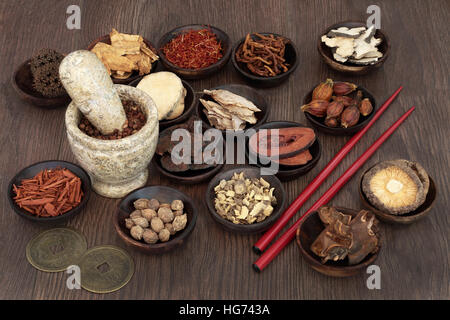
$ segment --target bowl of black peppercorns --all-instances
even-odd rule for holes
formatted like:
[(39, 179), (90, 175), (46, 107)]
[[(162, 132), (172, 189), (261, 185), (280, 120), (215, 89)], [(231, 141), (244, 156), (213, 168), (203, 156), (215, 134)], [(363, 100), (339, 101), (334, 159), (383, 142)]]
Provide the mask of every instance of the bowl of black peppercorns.
[(55, 108), (68, 105), (71, 99), (64, 88), (59, 78), (59, 65), (64, 57), (64, 55), (52, 49), (41, 49), (30, 59), (21, 64), (13, 74), (12, 84), (16, 91), (22, 99), (36, 106), (49, 109)]

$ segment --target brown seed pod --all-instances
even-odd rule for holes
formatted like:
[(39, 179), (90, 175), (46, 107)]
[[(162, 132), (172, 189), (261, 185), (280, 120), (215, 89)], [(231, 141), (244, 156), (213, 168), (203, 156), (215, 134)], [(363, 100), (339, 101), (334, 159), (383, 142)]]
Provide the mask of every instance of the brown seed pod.
[(367, 98), (366, 98), (362, 100), (360, 105), (359, 106), (359, 110), (361, 114), (361, 115), (366, 116), (370, 114), (373, 110), (373, 107), (369, 99)]
[(322, 100), (329, 101), (333, 93), (333, 80), (331, 79), (327, 79), (326, 81), (319, 84), (313, 91), (312, 96), (312, 100)]
[(326, 118), (324, 122), (325, 125), (329, 127), (336, 128), (334, 127), (338, 127), (339, 123), (338, 119), (336, 118)]
[(327, 114), (328, 101), (322, 100), (314, 100), (307, 104), (303, 105), (301, 108), (302, 111), (307, 112), (315, 116), (319, 117), (323, 117)]
[(360, 114), (358, 108), (354, 106), (349, 106), (351, 107), (348, 107), (342, 112), (341, 117), (341, 126), (345, 128), (351, 127), (357, 124), (359, 120)]
[(345, 107), (349, 106), (352, 103), (353, 99), (351, 97), (347, 96), (332, 96), (332, 100), (341, 102), (344, 106)]
[(355, 84), (347, 82), (335, 82), (333, 86), (333, 90), (335, 94), (339, 96), (346, 95), (356, 90), (357, 86)]
[(339, 117), (343, 110), (344, 110), (344, 106), (341, 102), (337, 101), (333, 101), (328, 105), (327, 112), (327, 118), (335, 118)]

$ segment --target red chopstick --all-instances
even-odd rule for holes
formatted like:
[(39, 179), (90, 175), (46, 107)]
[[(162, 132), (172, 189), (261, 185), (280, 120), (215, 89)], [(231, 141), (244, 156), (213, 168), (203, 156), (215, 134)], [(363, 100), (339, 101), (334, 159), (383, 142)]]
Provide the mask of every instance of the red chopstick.
[(356, 160), (334, 184), (315, 202), (311, 208), (307, 211), (270, 247), (269, 247), (253, 265), (254, 269), (258, 271), (262, 271), (282, 250), (294, 237), (297, 229), (302, 219), (311, 212), (315, 211), (320, 207), (328, 203), (334, 196), (348, 181), (385, 141), (415, 109), (414, 105), (387, 130)]
[(328, 164), (291, 204), (285, 211), (283, 214), (276, 222), (256, 243), (253, 247), (254, 251), (259, 254), (263, 252), (269, 244), (277, 235), (315, 191), (325, 180), (360, 139), (369, 129), (389, 106), (403, 88), (401, 85), (387, 101), (382, 105), (378, 110), (370, 121), (362, 130), (357, 133), (348, 141)]

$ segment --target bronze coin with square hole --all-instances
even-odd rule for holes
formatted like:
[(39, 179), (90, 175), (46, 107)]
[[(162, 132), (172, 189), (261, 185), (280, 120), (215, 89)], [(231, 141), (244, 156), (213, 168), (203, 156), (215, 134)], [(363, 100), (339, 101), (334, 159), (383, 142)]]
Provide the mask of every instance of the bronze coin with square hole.
[(32, 266), (39, 270), (47, 272), (55, 272), (64, 271), (71, 265), (77, 264), (79, 259), (87, 249), (87, 243), (85, 237), (77, 231), (70, 228), (54, 228), (40, 233), (29, 242), (26, 248), (26, 257)]
[(127, 284), (133, 275), (134, 271), (134, 263), (131, 257), (123, 249), (113, 246), (108, 245), (106, 246), (98, 246), (90, 249), (81, 257), (79, 265), (81, 272), (81, 286), (86, 290), (96, 293), (108, 293), (118, 290)]

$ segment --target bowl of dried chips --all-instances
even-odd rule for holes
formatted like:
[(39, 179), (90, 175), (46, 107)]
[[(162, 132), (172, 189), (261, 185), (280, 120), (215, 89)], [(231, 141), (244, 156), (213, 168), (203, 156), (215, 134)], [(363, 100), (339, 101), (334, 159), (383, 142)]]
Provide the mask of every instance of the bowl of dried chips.
[(249, 166), (242, 166), (225, 171), (218, 174), (209, 182), (205, 196), (206, 205), (213, 219), (228, 231), (246, 234), (250, 234), (262, 232), (268, 229), (281, 215), (285, 206), (286, 198), (286, 193), (279, 179), (273, 175), (264, 175), (261, 168)]
[(120, 33), (113, 28), (110, 34), (101, 37), (95, 40), (88, 46), (88, 50), (93, 51), (104, 64), (115, 84), (128, 84), (133, 81), (140, 78), (154, 70), (159, 59), (154, 46), (150, 41), (139, 35), (128, 34)]

